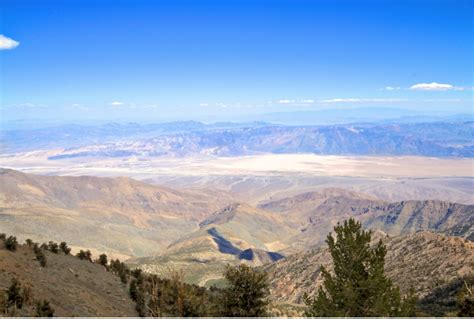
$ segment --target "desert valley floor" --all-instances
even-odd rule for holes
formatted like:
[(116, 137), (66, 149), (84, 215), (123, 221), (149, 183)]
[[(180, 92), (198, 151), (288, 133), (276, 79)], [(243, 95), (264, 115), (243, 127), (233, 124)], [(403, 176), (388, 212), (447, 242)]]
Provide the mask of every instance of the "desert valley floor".
[(179, 189), (188, 188), (216, 189), (229, 192), (238, 199), (254, 204), (266, 199), (285, 196), (328, 187), (342, 187), (364, 192), (385, 200), (434, 199), (445, 200), (468, 204), (474, 204), (472, 193), (474, 185), (474, 160), (470, 158), (434, 158), (414, 156), (325, 156), (310, 154), (269, 154), (249, 156), (229, 157), (203, 156), (181, 157), (104, 157), (52, 160), (47, 159), (60, 151), (49, 150), (0, 155), (0, 167), (9, 168), (32, 174), (66, 176), (74, 176), (127, 177), (155, 184)]

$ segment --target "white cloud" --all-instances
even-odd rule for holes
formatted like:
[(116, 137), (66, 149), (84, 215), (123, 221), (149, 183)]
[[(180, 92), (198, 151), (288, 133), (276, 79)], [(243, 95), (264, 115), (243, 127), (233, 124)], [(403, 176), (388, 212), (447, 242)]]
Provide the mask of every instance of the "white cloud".
[(387, 87), (383, 88), (383, 90), (392, 91), (396, 90), (400, 90), (402, 88), (398, 87), (386, 86)]
[(411, 86), (410, 89), (413, 90), (432, 91), (443, 91), (450, 90), (455, 88), (453, 85), (434, 82), (430, 83), (419, 83)]
[(277, 103), (280, 104), (290, 104), (295, 102), (294, 100), (284, 99), (280, 99), (282, 100), (278, 100)]
[(205, 107), (210, 105), (207, 103), (200, 103), (199, 106)]
[(112, 106), (119, 106), (124, 105), (124, 103), (119, 101), (114, 101), (109, 104)]
[(19, 42), (0, 34), (0, 50), (7, 50), (16, 48), (20, 43)]
[(28, 102), (27, 103), (23, 103), (18, 106), (22, 107), (36, 107), (36, 104)]
[(333, 98), (335, 99), (330, 99), (322, 100), (319, 102), (326, 103), (354, 103), (373, 102), (397, 102), (406, 101), (402, 99), (390, 99), (370, 98)]
[(14, 104), (3, 106), (0, 108), (7, 109), (12, 109), (16, 108), (23, 109), (30, 109), (35, 108), (39, 109), (43, 108), (47, 108), (47, 106), (43, 104), (37, 104), (29, 102), (24, 102), (26, 103)]
[(338, 103), (355, 102), (361, 102), (361, 99), (355, 98), (336, 98), (332, 99), (329, 99), (323, 100), (320, 102), (327, 103)]
[(311, 104), (315, 102), (313, 99), (307, 99), (299, 101), (304, 104)]

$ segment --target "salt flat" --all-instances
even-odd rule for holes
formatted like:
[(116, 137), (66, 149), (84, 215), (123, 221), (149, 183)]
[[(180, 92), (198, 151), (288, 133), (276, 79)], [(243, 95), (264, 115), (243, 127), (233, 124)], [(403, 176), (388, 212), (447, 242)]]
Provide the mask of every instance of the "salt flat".
[(128, 176), (140, 179), (149, 179), (164, 175), (187, 176), (230, 175), (249, 175), (266, 176), (286, 174), (302, 174), (316, 176), (334, 176), (380, 178), (401, 178), (405, 177), (414, 178), (441, 177), (474, 177), (474, 159), (442, 158), (435, 158), (411, 156), (396, 157), (348, 156), (324, 156), (312, 154), (270, 154), (234, 157), (218, 157), (204, 156), (182, 157), (120, 157), (108, 158), (86, 157), (70, 159), (48, 160), (48, 157), (53, 155), (58, 151), (37, 151), (35, 152), (6, 155), (0, 156), (0, 167), (20, 170), (28, 173), (62, 175)]

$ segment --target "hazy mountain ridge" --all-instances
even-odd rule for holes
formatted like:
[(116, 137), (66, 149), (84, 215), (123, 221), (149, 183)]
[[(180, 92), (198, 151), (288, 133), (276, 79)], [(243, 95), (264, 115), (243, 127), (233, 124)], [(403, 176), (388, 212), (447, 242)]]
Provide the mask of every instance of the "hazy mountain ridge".
[(101, 125), (79, 125), (75, 124), (29, 129), (21, 129), (1, 130), (0, 135), (2, 142), (2, 147), (7, 151), (27, 151), (39, 149), (48, 149), (82, 147), (87, 145), (125, 140), (149, 138), (169, 134), (173, 134), (216, 129), (225, 129), (243, 127), (256, 127), (268, 124), (261, 122), (237, 123), (227, 122), (221, 122), (210, 124), (206, 124), (195, 121), (178, 121), (173, 122), (150, 124), (126, 123), (109, 123)]
[[(283, 126), (261, 123), (232, 124), (228, 123), (209, 125), (191, 121), (192, 122), (179, 122), (174, 125), (161, 124), (140, 126), (136, 124), (103, 126), (90, 128), (77, 126), (64, 128), (42, 129), (38, 131), (8, 131), (3, 133), (4, 149), (12, 151), (31, 150), (31, 145), (35, 145), (35, 149), (47, 148), (66, 149), (60, 153), (49, 158), (54, 160), (78, 157), (160, 156), (164, 155), (185, 156), (195, 154), (210, 154), (218, 156), (233, 156), (266, 153), (307, 153), (337, 155), (414, 155), (444, 157), (474, 157), (474, 122), (444, 122), (401, 124), (357, 124), (314, 126)], [(50, 136), (61, 137), (54, 139)]]

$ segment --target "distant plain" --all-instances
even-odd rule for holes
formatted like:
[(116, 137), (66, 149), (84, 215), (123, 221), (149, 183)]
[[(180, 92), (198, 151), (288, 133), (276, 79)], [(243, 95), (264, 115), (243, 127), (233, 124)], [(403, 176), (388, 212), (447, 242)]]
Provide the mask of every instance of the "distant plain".
[(471, 191), (474, 185), (474, 158), (436, 158), (416, 156), (326, 156), (311, 154), (269, 154), (228, 157), (221, 157), (206, 155), (179, 157), (166, 156), (150, 157), (131, 156), (125, 157), (91, 157), (69, 158), (58, 160), (47, 160), (63, 150), (48, 150), (0, 155), (0, 166), (34, 174), (69, 176), (89, 175), (107, 177), (127, 176), (139, 180), (176, 188), (211, 188), (228, 191), (238, 198), (251, 203), (257, 203), (268, 198), (285, 196), (326, 187), (342, 187), (364, 192), (385, 200), (434, 199), (448, 200), (468, 204), (474, 203)]

